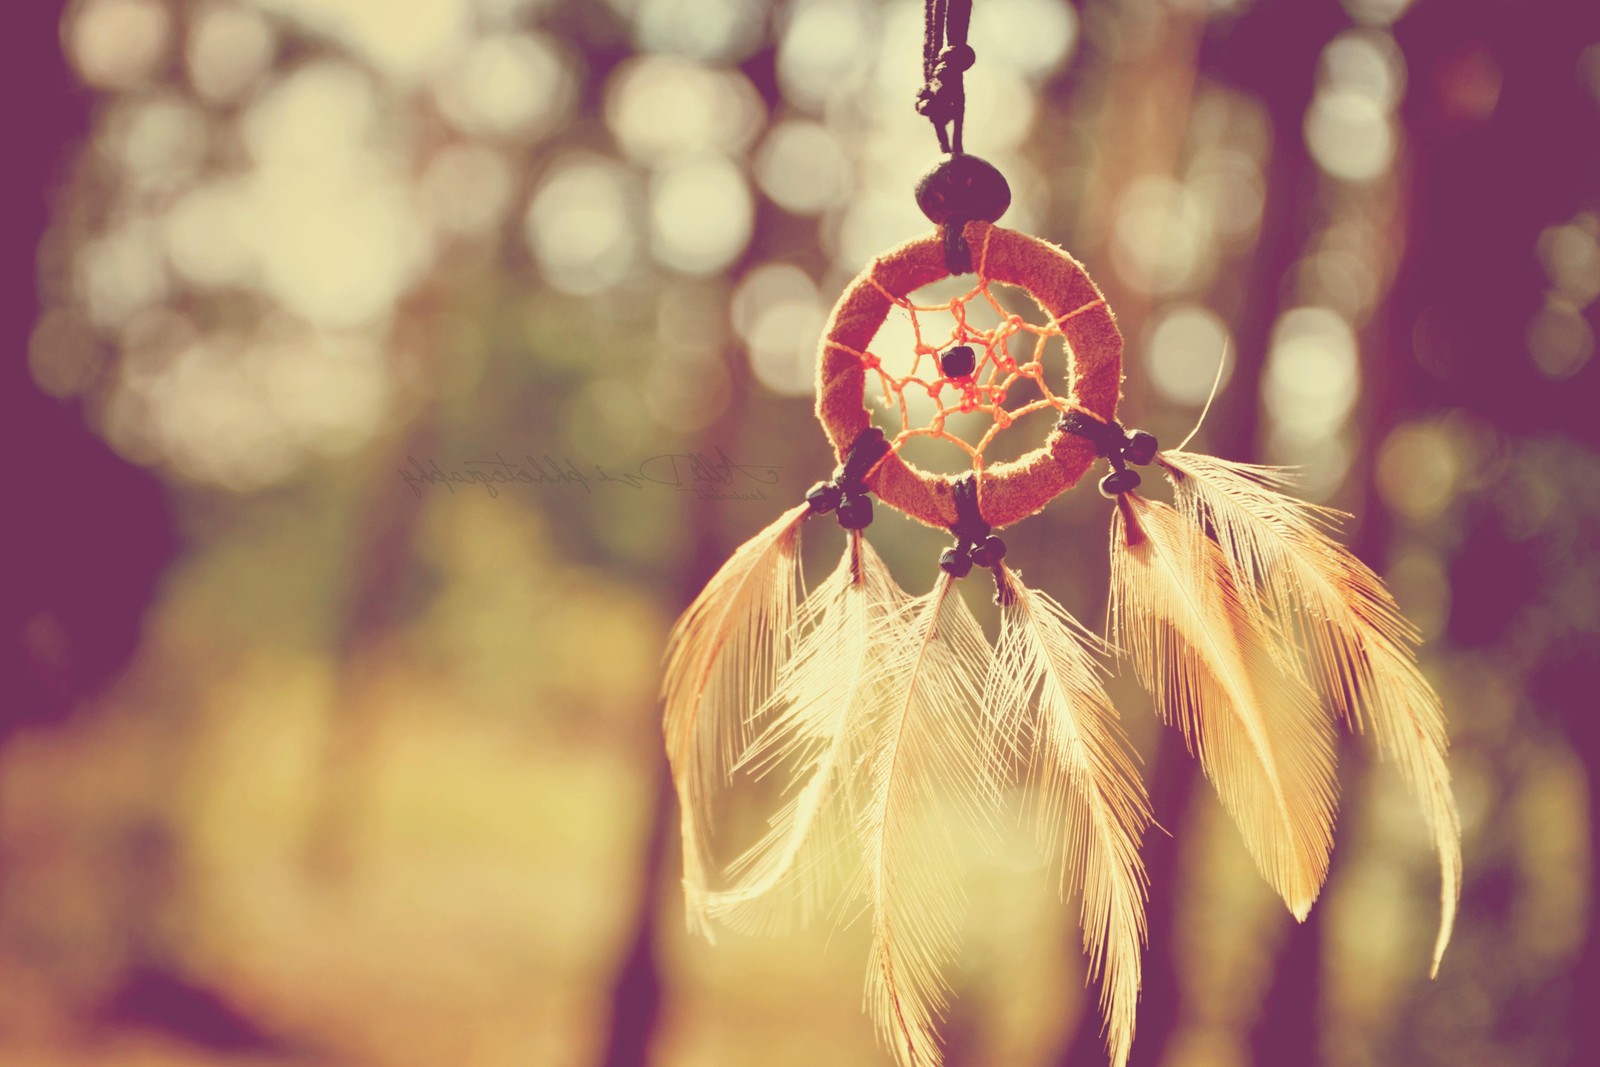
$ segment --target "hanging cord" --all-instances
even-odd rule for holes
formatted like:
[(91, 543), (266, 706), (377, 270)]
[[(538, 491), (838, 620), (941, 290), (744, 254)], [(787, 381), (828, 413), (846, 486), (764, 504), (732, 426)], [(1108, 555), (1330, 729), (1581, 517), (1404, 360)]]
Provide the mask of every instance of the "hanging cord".
[(972, 0), (925, 0), (925, 19), (923, 61), (924, 84), (918, 94), (916, 110), (933, 124), (942, 153), (963, 153), (963, 136), (965, 97), (963, 75), (975, 62), (975, 53), (967, 43)]
[(919, 181), (915, 194), (920, 208), (941, 230), (947, 269), (953, 276), (972, 272), (972, 257), (963, 232), (967, 221), (995, 222), (1010, 204), (1010, 189), (1001, 173), (988, 162), (964, 152), (965, 72), (973, 66), (976, 56), (967, 41), (973, 0), (925, 0), (923, 55), (924, 83), (917, 95), (916, 110), (932, 123), (945, 159)]

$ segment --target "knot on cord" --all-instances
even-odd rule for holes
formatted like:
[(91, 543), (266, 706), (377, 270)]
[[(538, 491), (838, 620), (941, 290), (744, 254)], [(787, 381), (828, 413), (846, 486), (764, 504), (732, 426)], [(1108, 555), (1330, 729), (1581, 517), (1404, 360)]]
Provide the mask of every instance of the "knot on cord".
[(1100, 492), (1109, 498), (1131, 491), (1141, 484), (1140, 474), (1128, 468), (1127, 464), (1146, 465), (1153, 460), (1159, 448), (1158, 440), (1150, 433), (1140, 430), (1127, 430), (1117, 421), (1102, 421), (1074, 409), (1065, 413), (1058, 424), (1061, 430), (1084, 438), (1094, 445), (1097, 455), (1107, 458), (1113, 469), (1099, 484)]
[(976, 475), (970, 472), (955, 480), (953, 494), (958, 519), (950, 528), (956, 543), (941, 554), (939, 567), (955, 578), (965, 577), (975, 564), (981, 567), (993, 567), (1000, 563), (1007, 550), (1002, 539), (991, 533), (991, 527), (982, 517), (978, 502), (978, 484)]
[(963, 73), (975, 64), (976, 54), (967, 42), (971, 13), (971, 0), (925, 0), (923, 59), (924, 82), (917, 95), (916, 110), (933, 124), (941, 150), (946, 153), (961, 153), (965, 100)]

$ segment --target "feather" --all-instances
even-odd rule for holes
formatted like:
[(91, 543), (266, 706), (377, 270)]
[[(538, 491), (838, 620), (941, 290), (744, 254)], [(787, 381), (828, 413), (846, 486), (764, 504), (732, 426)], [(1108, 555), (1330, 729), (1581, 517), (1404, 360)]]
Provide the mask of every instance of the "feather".
[(1146, 875), (1138, 853), (1142, 835), (1151, 820), (1149, 802), (1102, 680), (1103, 669), (1089, 650), (1098, 641), (1049, 596), (1026, 588), (1016, 574), (1001, 564), (995, 570), (1001, 614), (1000, 636), (983, 703), (1000, 714), (997, 734), (1009, 741), (1019, 735), (1028, 708), (1036, 701), (1039, 710), (1029, 761), (1040, 786), (1039, 825), (1049, 853), (1061, 867), (1063, 892), (1069, 883), (1081, 890), (1080, 920), (1091, 977), (1101, 979), (1101, 1007), (1112, 1065), (1123, 1067), (1129, 1055), (1140, 983), (1140, 951), (1145, 938)]
[(1112, 615), (1114, 640), (1130, 652), (1141, 680), (1152, 691), (1164, 720), (1178, 725), (1237, 825), (1261, 872), (1303, 921), (1319, 892), (1327, 870), (1336, 805), (1335, 755), (1331, 728), (1308, 684), (1278, 663), (1264, 618), (1239, 590), (1221, 549), (1195, 524), (1170, 507), (1126, 493), (1119, 497), (1112, 538)]
[(762, 775), (780, 766), (798, 787), (771, 820), (764, 836), (729, 869), (737, 884), (708, 898), (711, 915), (750, 933), (805, 923), (825, 906), (832, 891), (848, 883), (847, 870), (855, 855), (855, 819), (859, 807), (858, 768), (864, 756), (865, 730), (887, 695), (876, 672), (889, 652), (887, 624), (910, 598), (898, 586), (879, 557), (856, 530), (837, 569), (806, 600), (799, 611), (802, 637), (781, 673), (772, 701), (775, 715), (741, 760), (740, 767)]
[(1462, 877), (1459, 822), (1446, 761), (1448, 740), (1441, 700), (1415, 664), (1419, 638), (1373, 570), (1328, 536), (1340, 513), (1285, 497), (1286, 473), (1280, 469), (1233, 463), (1200, 455), (1169, 451), (1158, 459), (1175, 486), (1177, 502), (1190, 519), (1212, 527), (1239, 585), (1255, 596), (1286, 633), (1297, 633), (1312, 676), (1354, 731), (1370, 721), (1381, 749), (1393, 759), (1422, 806), (1441, 866), (1441, 918), (1432, 964), (1434, 974), (1451, 935)]
[(902, 1067), (938, 1067), (941, 1052), (933, 1028), (946, 1007), (948, 990), (940, 968), (954, 954), (958, 940), (957, 922), (964, 899), (958, 876), (952, 822), (981, 822), (992, 810), (999, 788), (986, 758), (979, 698), (993, 652), (949, 576), (942, 573), (934, 590), (907, 603), (887, 624), (889, 653), (874, 674), (895, 698), (868, 730), (864, 804), (858, 827), (867, 857), (862, 875), (872, 914), (872, 945), (866, 994), (878, 1028)]
[(750, 741), (752, 713), (764, 705), (773, 688), (779, 664), (787, 658), (797, 599), (799, 534), (810, 507), (804, 503), (789, 510), (735, 552), (681, 616), (668, 638), (663, 691), (666, 746), (679, 800), (687, 916), (690, 930), (712, 937), (707, 915), (708, 841), (712, 823), (710, 800)]

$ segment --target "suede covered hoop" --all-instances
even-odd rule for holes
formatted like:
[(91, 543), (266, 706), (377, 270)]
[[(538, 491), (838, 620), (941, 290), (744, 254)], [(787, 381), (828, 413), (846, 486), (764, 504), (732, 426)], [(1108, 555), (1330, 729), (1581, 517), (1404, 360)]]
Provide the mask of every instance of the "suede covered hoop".
[[(1023, 288), (1060, 327), (1067, 347), (1069, 404), (1108, 422), (1114, 420), (1122, 383), (1122, 338), (1110, 308), (1082, 265), (1059, 247), (1024, 234), (974, 220), (963, 228), (978, 276)], [(816, 412), (840, 460), (871, 421), (865, 404), (866, 370), (856, 352), (866, 352), (896, 300), (948, 276), (942, 237), (934, 233), (884, 253), (849, 285), (833, 309), (819, 350)], [(1074, 486), (1097, 457), (1091, 442), (1056, 427), (1042, 445), (1021, 458), (979, 470), (979, 503), (983, 518), (994, 528), (1004, 527), (1041, 510), (1053, 498)], [(913, 466), (892, 450), (865, 479), (881, 501), (926, 524), (948, 530), (957, 520), (953, 476), (932, 474)]]

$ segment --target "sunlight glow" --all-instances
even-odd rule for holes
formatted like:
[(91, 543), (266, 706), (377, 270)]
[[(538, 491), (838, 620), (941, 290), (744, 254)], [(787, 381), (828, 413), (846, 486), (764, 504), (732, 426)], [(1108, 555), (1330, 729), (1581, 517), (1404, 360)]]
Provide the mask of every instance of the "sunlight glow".
[(482, 136), (509, 136), (531, 141), (549, 134), (565, 123), (577, 93), (570, 62), (550, 38), (537, 32), (480, 38), (459, 54), (435, 81), (435, 91), (441, 110), (458, 129)]
[(1600, 217), (1588, 212), (1580, 214), (1571, 222), (1548, 228), (1541, 233), (1536, 246), (1540, 261), (1553, 286), (1560, 294), (1579, 307), (1586, 307), (1600, 295)]
[(530, 202), (525, 219), (525, 235), (548, 284), (564, 293), (594, 295), (619, 283), (633, 266), (637, 251), (637, 194), (629, 174), (614, 161), (594, 156), (575, 154), (555, 163)]
[[(1052, 0), (986, 0), (973, 8), (970, 40), (979, 55), (1004, 55), (1008, 66), (1030, 80), (1051, 74), (1068, 60), (1076, 49), (1079, 31), (1077, 10), (1073, 5)], [(1027, 33), (1017, 33), (1017, 26), (1027, 26)]]
[(802, 0), (793, 5), (787, 25), (779, 39), (777, 51), (777, 74), (784, 96), (792, 104), (818, 113), (829, 100), (854, 94), (868, 70), (873, 29), (869, 25), (870, 15), (859, 5), (843, 0)]
[(91, 321), (103, 330), (114, 330), (136, 312), (165, 300), (171, 292), (170, 278), (163, 262), (159, 231), (151, 220), (135, 217), (85, 242), (78, 252), (75, 265), (77, 289)]
[(1385, 26), (1398, 20), (1411, 5), (1412, 0), (1344, 0), (1344, 6), (1354, 20), (1365, 25)]
[(753, 201), (741, 168), (721, 157), (710, 156), (661, 168), (652, 179), (650, 191), (651, 249), (657, 260), (668, 266), (692, 274), (708, 274), (725, 268), (748, 245), (753, 225)]
[(190, 283), (204, 288), (248, 283), (257, 277), (257, 255), (249, 225), (252, 208), (252, 184), (245, 179), (232, 179), (198, 187), (180, 198), (168, 212), (163, 225), (164, 249), (174, 269)]
[(744, 152), (765, 124), (764, 107), (758, 92), (741, 73), (713, 70), (696, 62), (670, 57), (636, 58), (622, 65), (607, 81), (604, 112), (607, 124), (627, 157), (652, 165), (662, 160), (713, 151), (734, 154)]
[(462, 42), (471, 18), (471, 0), (256, 0), (264, 10), (287, 17), (308, 30), (349, 47), (377, 66), (385, 75), (400, 81), (417, 81)]
[(191, 82), (202, 97), (213, 103), (224, 103), (235, 99), (260, 82), (269, 69), (278, 47), (277, 36), (268, 22), (253, 8), (229, 4), (215, 4), (200, 9), (193, 15), (186, 48), (186, 60)]
[(759, 44), (764, 22), (763, 6), (754, 0), (635, 0), (635, 39), (643, 51), (670, 53), (702, 59), (734, 59), (742, 57)]
[(1318, 78), (1326, 88), (1354, 92), (1367, 97), (1384, 111), (1392, 111), (1400, 103), (1405, 91), (1406, 65), (1398, 45), (1392, 36), (1380, 31), (1352, 31), (1339, 35), (1323, 49)]
[(837, 135), (827, 127), (816, 123), (792, 120), (775, 124), (758, 151), (754, 167), (756, 177), (763, 191), (779, 206), (797, 214), (816, 214), (843, 203), (855, 183), (850, 158)]
[[(1232, 344), (1231, 334), (1225, 321), (1209, 308), (1194, 303), (1181, 303), (1164, 308), (1154, 320), (1144, 346), (1144, 360), (1156, 392), (1165, 399), (1179, 404), (1200, 405), (1210, 396), (1218, 364)], [(1223, 370), (1223, 387), (1231, 376), (1232, 360)]]
[(1534, 363), (1547, 378), (1560, 380), (1572, 377), (1588, 364), (1595, 351), (1595, 335), (1588, 322), (1571, 303), (1559, 297), (1551, 297), (1532, 318), (1527, 329), (1527, 343)]
[(105, 89), (127, 89), (154, 77), (170, 46), (171, 19), (167, 6), (159, 0), (87, 0), (68, 22), (66, 32), (66, 53), (87, 85)]
[(1447, 430), (1442, 426), (1420, 422), (1401, 425), (1389, 435), (1380, 448), (1375, 471), (1377, 486), (1386, 503), (1398, 514), (1419, 523), (1437, 518), (1454, 498), (1457, 483), (1461, 474), (1456, 448)]
[(1337, 429), (1349, 415), (1358, 394), (1359, 380), (1357, 341), (1345, 318), (1326, 308), (1300, 307), (1283, 313), (1274, 328), (1263, 385), (1263, 397), (1273, 421), (1286, 431), (1307, 439), (1323, 437)]
[(108, 114), (104, 136), (125, 174), (129, 185), (142, 193), (163, 193), (180, 188), (192, 181), (203, 165), (209, 141), (209, 126), (206, 114), (186, 97), (163, 93), (120, 101)]
[(1144, 175), (1130, 184), (1117, 203), (1111, 256), (1120, 276), (1148, 293), (1171, 294), (1192, 290), (1209, 274), (1214, 251), (1209, 220), (1197, 197), (1185, 186), (1163, 175)]
[(258, 215), (252, 228), (261, 256), (262, 282), (283, 304), (313, 322), (330, 326), (346, 326), (371, 321), (387, 314), (424, 259), (427, 249), (417, 229), (409, 187), (389, 176), (348, 174), (341, 180), (307, 178), (283, 170), (263, 171), (256, 191)]
[(1396, 147), (1392, 120), (1382, 105), (1365, 93), (1350, 89), (1333, 89), (1318, 91), (1305, 118), (1305, 139), (1311, 154), (1320, 167), (1332, 176), (1354, 182), (1370, 181), (1386, 173), (1393, 163)]
[(245, 140), (259, 165), (248, 181), (247, 208), (235, 227), (255, 253), (260, 284), (288, 307), (319, 325), (347, 326), (384, 316), (430, 255), (429, 233), (417, 226), (411, 186), (398, 161), (376, 150), (377, 98), (369, 80), (346, 64), (326, 62), (304, 67), (274, 87), (244, 116)]

